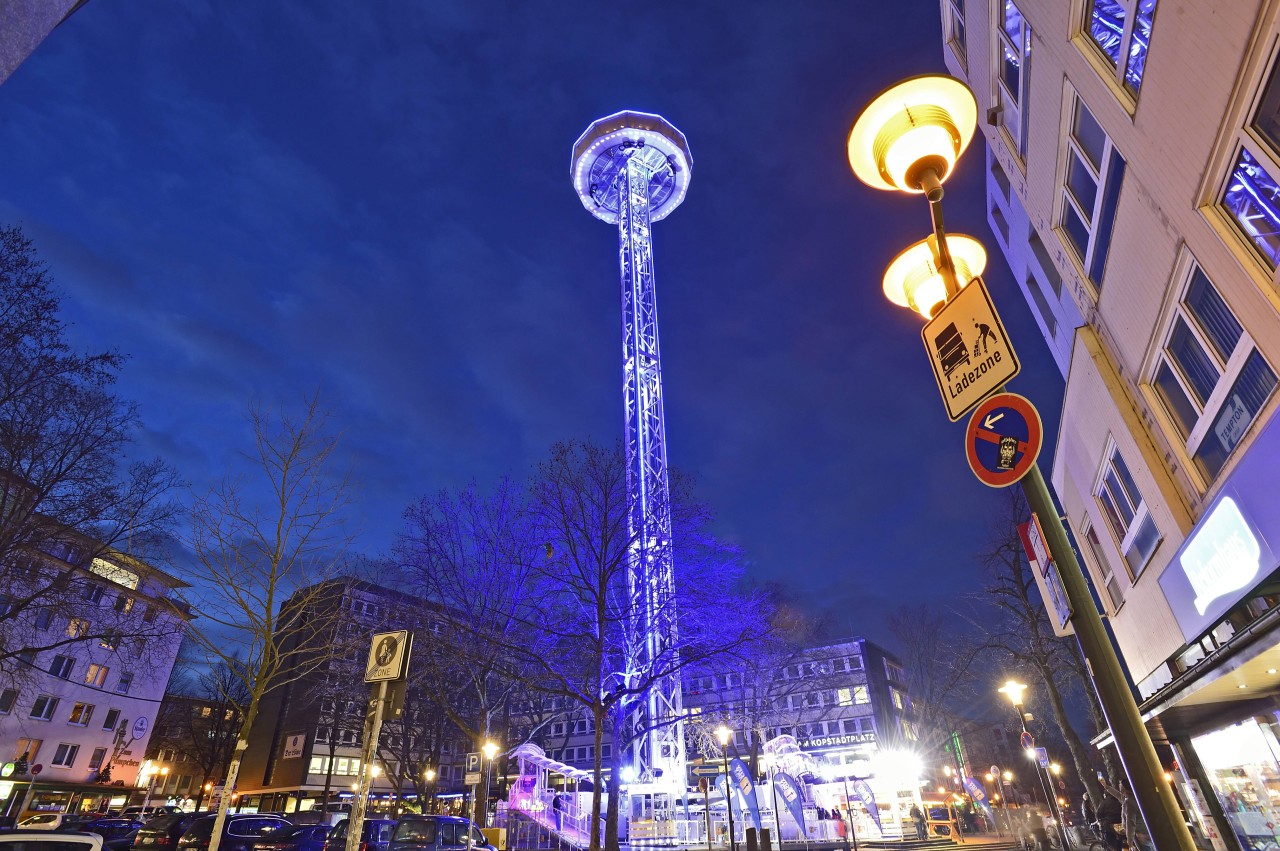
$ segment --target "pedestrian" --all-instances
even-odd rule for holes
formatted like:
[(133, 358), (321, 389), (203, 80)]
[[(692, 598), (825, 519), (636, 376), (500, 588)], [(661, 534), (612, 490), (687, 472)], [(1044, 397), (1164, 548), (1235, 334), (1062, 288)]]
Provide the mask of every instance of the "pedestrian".
[(558, 791), (554, 796), (552, 804), (556, 831), (559, 832), (562, 830), (562, 824), (564, 803), (561, 795)]
[(926, 820), (924, 814), (917, 804), (913, 804), (909, 812), (911, 819), (914, 821), (918, 840), (924, 840), (926, 837)]

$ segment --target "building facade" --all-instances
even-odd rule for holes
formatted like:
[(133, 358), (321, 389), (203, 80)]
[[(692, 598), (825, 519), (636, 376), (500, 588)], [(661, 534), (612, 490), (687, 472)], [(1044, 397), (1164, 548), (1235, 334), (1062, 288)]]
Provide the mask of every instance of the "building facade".
[(1273, 484), (1280, 473), (1277, 372), (1280, 367), (1280, 64), (1280, 3), (1249, 0), (1229, 4), (1146, 0), (941, 0), (946, 64), (973, 89), (986, 142), (986, 199), (990, 228), (1067, 382), (1051, 477), (1155, 738), (1174, 747), (1180, 796), (1215, 849), (1258, 845), (1280, 819), (1280, 774), (1276, 697), (1280, 690), (1280, 586), (1280, 503)]
[(31, 649), (20, 652), (0, 691), (0, 758), (15, 765), (4, 794), (16, 815), (18, 799), (31, 809), (75, 809), (124, 802), (136, 781), (164, 691), (172, 670), (190, 611), (170, 594), (185, 583), (137, 559), (115, 551), (104, 552), (87, 540), (82, 546), (63, 544), (8, 572), (12, 582), (2, 598), (5, 609), (20, 606), (5, 633), (6, 640)]

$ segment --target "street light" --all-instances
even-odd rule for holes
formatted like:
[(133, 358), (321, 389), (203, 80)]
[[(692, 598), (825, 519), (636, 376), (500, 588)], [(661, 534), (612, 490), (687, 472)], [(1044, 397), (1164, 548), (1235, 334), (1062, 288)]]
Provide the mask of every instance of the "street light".
[[(1035, 750), (1029, 747), (1027, 751), (1028, 757), (1037, 763), (1037, 774), (1042, 790), (1045, 802), (1051, 813), (1055, 814), (1058, 827), (1064, 843), (1063, 848), (1071, 847), (1060, 809), (1052, 792), (1052, 781), (1047, 772), (1047, 767), (1039, 765), (1038, 756)], [(1010, 679), (997, 691), (1006, 695), (1016, 710), (1024, 737), (1030, 736), (1026, 723), (1026, 716), (1022, 710), (1024, 694), (1028, 686)]]
[[(931, 261), (942, 279), (947, 301), (958, 295), (961, 285), (942, 217), (943, 185), (976, 129), (977, 102), (964, 82), (948, 76), (921, 76), (902, 81), (875, 98), (858, 117), (848, 138), (848, 156), (854, 174), (873, 189), (925, 194), (929, 202), (933, 230)], [(1033, 463), (1021, 482), (1028, 504), (1041, 523), (1050, 557), (1055, 564), (1071, 611), (1070, 621), (1086, 661), (1118, 753), (1155, 846), (1162, 851), (1194, 851), (1195, 846), (1169, 784), (1160, 782), (1162, 769), (1123, 670), (1109, 638), (1039, 467)], [(925, 304), (930, 298), (926, 290), (909, 299), (932, 317), (939, 303)]]
[(486, 767), (483, 791), (484, 795), (483, 803), (476, 801), (480, 817), (476, 819), (476, 823), (482, 828), (487, 826), (487, 807), (491, 778), (492, 762), (499, 748), (497, 744), (487, 740), (481, 748), (486, 761)]
[(732, 815), (731, 794), (732, 779), (729, 773), (729, 766), (727, 752), (728, 743), (732, 737), (732, 732), (726, 725), (722, 724), (714, 730), (716, 736), (722, 747), (722, 755), (726, 786), (726, 795), (725, 799), (728, 825), (729, 840), (731, 851), (736, 851), (736, 842)]
[(429, 799), (431, 809), (430, 810), (433, 814), (436, 810), (435, 785), (436, 771), (431, 768), (427, 768), (424, 772), (424, 776), (430, 792)]

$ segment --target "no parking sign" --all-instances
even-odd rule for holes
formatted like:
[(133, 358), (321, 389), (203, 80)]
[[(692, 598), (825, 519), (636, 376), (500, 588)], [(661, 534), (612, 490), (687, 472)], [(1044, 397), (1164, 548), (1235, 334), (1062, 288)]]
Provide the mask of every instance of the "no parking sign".
[(982, 402), (973, 413), (966, 430), (966, 455), (971, 468), (979, 480), (990, 487), (1005, 487), (1015, 483), (1028, 473), (1034, 465), (1043, 442), (1043, 427), (1038, 413), (1029, 400), (1017, 394), (999, 393)]

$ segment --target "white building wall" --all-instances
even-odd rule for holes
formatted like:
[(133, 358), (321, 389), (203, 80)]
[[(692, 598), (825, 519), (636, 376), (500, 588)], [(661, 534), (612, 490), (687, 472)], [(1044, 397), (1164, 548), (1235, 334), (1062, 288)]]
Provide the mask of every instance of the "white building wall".
[[(1055, 358), (1068, 377), (1052, 481), (1102, 596), (1105, 574), (1080, 533), (1092, 525), (1124, 597), (1119, 608), (1106, 603), (1120, 647), (1135, 679), (1160, 678), (1162, 665), (1184, 642), (1157, 581), (1210, 499), (1275, 412), (1280, 394), (1273, 394), (1217, 477), (1207, 482), (1187, 457), (1185, 446), (1150, 383), (1191, 258), (1198, 262), (1273, 369), (1280, 371), (1280, 303), (1275, 276), (1218, 206), (1243, 127), (1248, 125), (1280, 39), (1280, 1), (1159, 0), (1142, 87), (1136, 98), (1121, 87), (1083, 30), (1091, 4), (1080, 0), (1013, 0), (1032, 29), (1026, 155), (1020, 158), (1000, 115), (987, 115), (997, 104), (997, 30), (1004, 8), (1004, 0), (965, 0), (965, 51), (959, 53), (947, 27), (944, 57), (950, 71), (968, 82), (978, 99), (980, 128), (987, 140), (987, 209), (993, 230)], [(1060, 229), (1073, 100), (1077, 92), (1125, 160), (1126, 168), (1102, 287), (1092, 284)], [(1161, 542), (1139, 576), (1131, 577), (1094, 494), (1110, 440), (1114, 442), (1131, 469), (1161, 533)], [(1026, 270), (1046, 254), (1062, 281), (1060, 300), (1031, 290)], [(970, 152), (960, 167), (982, 167), (982, 159)], [(955, 8), (952, 0), (940, 0), (944, 24)], [(1037, 255), (1030, 244), (1037, 234), (1045, 250)]]

